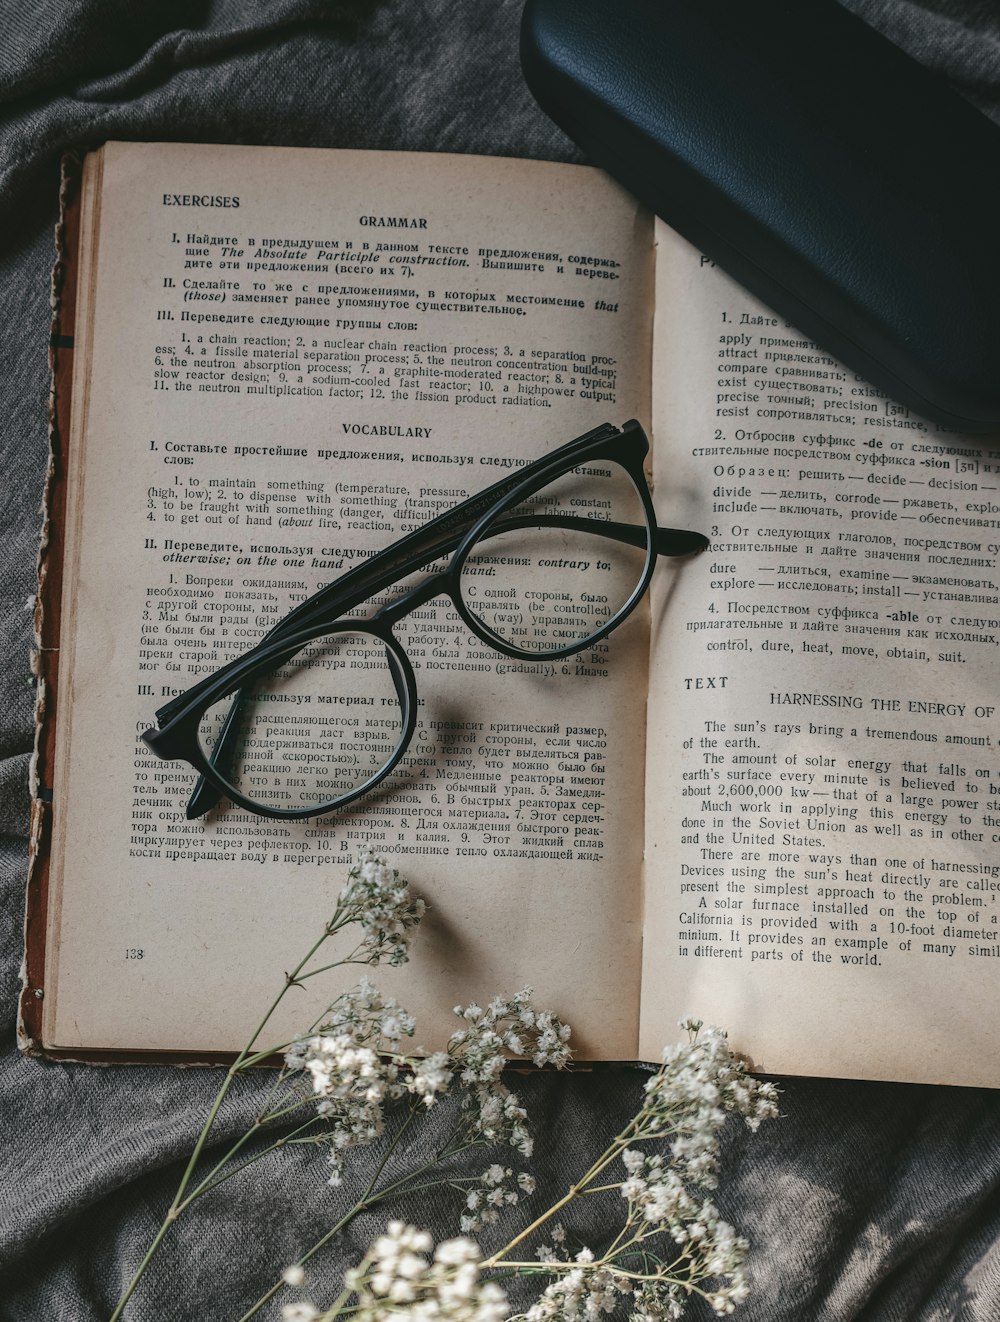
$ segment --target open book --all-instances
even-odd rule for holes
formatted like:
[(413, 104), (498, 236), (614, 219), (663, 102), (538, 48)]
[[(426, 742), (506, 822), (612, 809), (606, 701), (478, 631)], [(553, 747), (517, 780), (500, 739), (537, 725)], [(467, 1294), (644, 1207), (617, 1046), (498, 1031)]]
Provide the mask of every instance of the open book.
[[(686, 1015), (722, 1024), (763, 1071), (997, 1085), (998, 1022), (983, 1010), (1000, 977), (1000, 774), (996, 762), (1000, 452), (933, 429), (866, 385), (761, 306), (596, 170), (500, 159), (225, 146), (111, 144), (88, 156), (61, 235), (53, 466), (41, 563), (39, 733), (23, 1020), (29, 1047), (86, 1058), (150, 1052), (197, 1060), (236, 1049), (330, 912), (350, 859), (369, 844), (400, 869), (431, 907), (409, 965), (379, 979), (416, 1015), (428, 1048), (451, 1030), (451, 1006), (527, 985), (571, 1022), (581, 1059), (654, 1059)], [(446, 598), (428, 604), (398, 626), (420, 693), (415, 741), (377, 793), (326, 817), (276, 820), (222, 803), (202, 818), (184, 817), (196, 774), (183, 762), (159, 761), (139, 739), (165, 702), (255, 643), (306, 596), (432, 516), (589, 429), (635, 416), (648, 428), (657, 521), (710, 535), (708, 552), (657, 566), (648, 598), (608, 639), (565, 663), (511, 663), (471, 635)], [(319, 1010), (300, 996), (289, 1032)]]

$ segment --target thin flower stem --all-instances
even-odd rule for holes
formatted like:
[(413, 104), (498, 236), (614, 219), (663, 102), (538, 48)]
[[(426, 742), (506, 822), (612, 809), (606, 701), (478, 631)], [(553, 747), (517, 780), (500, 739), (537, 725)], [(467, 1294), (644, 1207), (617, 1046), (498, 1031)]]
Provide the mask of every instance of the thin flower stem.
[(516, 1236), (503, 1248), (482, 1263), (482, 1269), (486, 1270), (502, 1262), (507, 1266), (512, 1264), (504, 1261), (505, 1255), (522, 1242), (565, 1206), (569, 1204), (577, 1194), (578, 1186), (573, 1186), (566, 1194), (544, 1213)]
[[(402, 1181), (393, 1186), (388, 1187), (379, 1193), (379, 1198), (383, 1198), (392, 1192), (406, 1195), (439, 1187), (453, 1187), (459, 1190), (459, 1179), (463, 1178), (468, 1181), (475, 1183), (479, 1181), (479, 1176), (461, 1177), (444, 1176), (440, 1179), (429, 1181), (416, 1185), (409, 1185)], [(409, 1178), (414, 1178), (421, 1172), (414, 1172)]]
[[(512, 1260), (502, 1263), (506, 1273), (517, 1275), (525, 1271), (536, 1272), (541, 1271), (547, 1274), (557, 1274), (570, 1271), (579, 1267), (579, 1263), (572, 1261), (564, 1261), (558, 1260), (543, 1263), (531, 1260), (522, 1261)], [(600, 1263), (592, 1263), (588, 1266), (603, 1265)], [(485, 1262), (483, 1268), (489, 1265)]]
[(607, 1250), (604, 1256), (609, 1259), (619, 1252), (623, 1252), (629, 1248), (631, 1244), (635, 1244), (640, 1242), (642, 1237), (639, 1233), (630, 1240), (623, 1242), (630, 1229), (630, 1223), (627, 1219), (624, 1225), (623, 1225)]
[[(623, 1278), (638, 1281), (665, 1281), (674, 1282), (681, 1285), (686, 1289), (705, 1295), (690, 1279), (677, 1277), (668, 1272), (645, 1273), (624, 1268), (606, 1258), (600, 1258), (588, 1264), (589, 1268), (603, 1268)], [(579, 1261), (556, 1261), (543, 1263), (536, 1261), (513, 1261), (504, 1264), (515, 1275), (525, 1275), (538, 1274), (555, 1275), (571, 1272), (580, 1268)]]
[[(280, 1054), (284, 1053), (290, 1044), (286, 1042), (282, 1042), (249, 1055), (241, 1061), (238, 1067), (240, 1071), (246, 1070), (263, 1061)], [(269, 1098), (276, 1089), (272, 1088)]]
[(318, 1318), (317, 1322), (332, 1322), (340, 1313), (352, 1293), (349, 1288), (345, 1288), (326, 1311)]
[[(339, 1219), (337, 1223), (318, 1240), (300, 1257), (295, 1265), (303, 1266), (323, 1247), (363, 1211), (375, 1205), (390, 1192), (394, 1191), (395, 1185), (390, 1185), (375, 1195), (374, 1191), (381, 1175), (412, 1121), (423, 1107), (415, 1103), (378, 1164), (365, 1192), (357, 1203)], [(237, 1322), (247, 1322), (284, 1287), (284, 1281), (279, 1281), (264, 1294), (239, 1318)]]
[(297, 1141), (295, 1137), (314, 1125), (320, 1118), (314, 1114), (303, 1124), (294, 1129), (217, 1179), (212, 1178), (233, 1158), (242, 1145), (257, 1129), (252, 1129), (237, 1143), (194, 1190), (184, 1200), (176, 1209), (179, 1215), (197, 1198), (220, 1186), (235, 1175), (251, 1166), (270, 1153)]
[(299, 976), (297, 981), (301, 983), (320, 974), (338, 967), (354, 965), (369, 965), (372, 961), (368, 958), (360, 959), (353, 957), (363, 952), (364, 947), (360, 944), (349, 956), (312, 970)]
[[(332, 1238), (349, 1224), (353, 1219), (370, 1205), (368, 1199), (364, 1197), (352, 1208), (304, 1254), (298, 1260), (297, 1265), (302, 1266)], [(263, 1295), (239, 1318), (237, 1322), (247, 1322), (278, 1293), (285, 1287), (285, 1281), (279, 1280)]]
[[(370, 1207), (385, 1199), (391, 1193), (399, 1193), (406, 1195), (442, 1186), (457, 1187), (463, 1184), (478, 1182), (479, 1176), (448, 1176), (418, 1184), (407, 1183), (424, 1171), (430, 1169), (438, 1162), (434, 1160), (383, 1189), (375, 1196), (367, 1200), (364, 1206)], [(326, 1312), (320, 1315), (316, 1322), (331, 1322), (343, 1313), (350, 1313), (357, 1310), (343, 1308), (352, 1291), (348, 1288), (341, 1293)], [(358, 1204), (357, 1212), (361, 1210), (362, 1205)], [(300, 1265), (307, 1259), (302, 1258)]]
[(214, 1100), (183, 1174), (176, 1192), (162, 1224), (111, 1316), (108, 1322), (119, 1322), (127, 1304), (148, 1266), (173, 1223), (177, 1218), (186, 1191), (204, 1149), (215, 1120), (236, 1076), (252, 1052), (253, 1047), (290, 987), (295, 984), (299, 974), (325, 942), (343, 924), (338, 912), (291, 974), (286, 975), (285, 982), (248, 1042), (228, 1070)]
[(278, 1070), (271, 1087), (264, 1099), (259, 1115), (262, 1120), (266, 1119), (269, 1113), (269, 1109), (274, 1098), (288, 1077), (290, 1072), (284, 1062)]
[(233, 1073), (244, 1065), (258, 1039), (290, 988), (299, 981), (301, 972), (320, 948), (338, 928), (335, 923), (330, 923), (305, 956), (290, 974), (286, 974), (285, 982), (250, 1039), (231, 1068), (230, 1073)]
[(587, 1191), (586, 1185), (604, 1170), (626, 1145), (631, 1136), (630, 1131), (634, 1126), (630, 1125), (612, 1143), (577, 1183), (570, 1188), (565, 1195), (515, 1237), (503, 1248), (483, 1262), (482, 1269), (488, 1269), (503, 1262), (506, 1256), (511, 1250), (530, 1236), (578, 1196)]
[[(685, 1247), (670, 1264), (661, 1264), (657, 1271), (636, 1271), (622, 1266), (615, 1258), (631, 1246), (626, 1244), (619, 1247), (612, 1245), (603, 1256), (592, 1263), (595, 1268), (603, 1268), (624, 1279), (642, 1282), (674, 1283), (680, 1286), (689, 1293), (693, 1293), (710, 1300), (709, 1294), (700, 1288), (690, 1276), (680, 1277), (677, 1272), (686, 1262), (690, 1262), (690, 1251)], [(542, 1273), (552, 1275), (572, 1272), (580, 1265), (574, 1261), (558, 1261), (542, 1263), (535, 1261), (506, 1261), (503, 1266), (513, 1275), (532, 1275)], [(656, 1235), (652, 1227), (648, 1233), (638, 1233), (630, 1243), (639, 1243), (643, 1239)]]
[[(301, 1256), (295, 1265), (302, 1266), (360, 1213), (376, 1206), (390, 1195), (395, 1193), (406, 1195), (431, 1188), (454, 1183), (456, 1177), (447, 1177), (417, 1185), (407, 1183), (437, 1165), (439, 1158), (435, 1158), (374, 1193), (375, 1186), (392, 1153), (410, 1122), (423, 1108), (416, 1105), (411, 1111), (389, 1149), (384, 1155), (365, 1193), (355, 1206)], [(246, 1322), (279, 1292), (285, 1282), (278, 1282), (249, 1309), (237, 1322)]]
[(661, 1274), (646, 1274), (613, 1267), (612, 1269), (619, 1275), (630, 1280), (643, 1281), (667, 1281), (679, 1285), (688, 1292), (697, 1294), (706, 1300), (710, 1300), (710, 1295), (690, 1279)]
[(154, 1256), (172, 1224), (173, 1218), (168, 1214), (153, 1240), (127, 1288), (110, 1318), (108, 1322), (117, 1322), (122, 1317), (123, 1311), (146, 1269)]
[(479, 1139), (469, 1139), (451, 1146), (453, 1140), (462, 1132), (458, 1126), (444, 1146), (437, 1151), (435, 1161), (445, 1161), (472, 1149), (478, 1146), (490, 1146)]

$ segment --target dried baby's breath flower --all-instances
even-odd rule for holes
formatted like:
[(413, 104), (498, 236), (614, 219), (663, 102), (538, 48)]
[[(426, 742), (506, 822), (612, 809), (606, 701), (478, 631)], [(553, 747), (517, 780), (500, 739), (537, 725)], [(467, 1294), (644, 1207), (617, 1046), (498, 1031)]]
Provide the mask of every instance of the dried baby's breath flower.
[(511, 1055), (530, 1058), (536, 1065), (562, 1068), (570, 1062), (570, 1027), (550, 1012), (537, 1010), (532, 1004), (532, 989), (526, 987), (511, 998), (497, 997), (484, 1009), (475, 1004), (454, 1009), (464, 1025), (450, 1036), (447, 1050), (453, 1069), (464, 1088), (463, 1106), (467, 1109), (470, 1132), (483, 1141), (508, 1144), (527, 1157), (533, 1152), (533, 1141), (526, 1122), (526, 1112), (517, 1096), (501, 1081), (501, 1073)]
[(312, 1303), (304, 1301), (283, 1306), (281, 1316), (284, 1322), (316, 1322), (321, 1317), (321, 1313)]
[(777, 1115), (777, 1091), (773, 1085), (748, 1076), (745, 1063), (730, 1050), (725, 1032), (715, 1028), (704, 1029), (700, 1021), (688, 1020), (680, 1024), (688, 1033), (688, 1041), (664, 1049), (661, 1067), (646, 1083), (644, 1105), (637, 1120), (638, 1134), (645, 1138), (670, 1136), (672, 1156), (684, 1178), (711, 1189), (717, 1182), (718, 1136), (728, 1113), (742, 1115), (748, 1127), (755, 1131), (763, 1120)]
[(357, 1298), (351, 1314), (360, 1322), (381, 1322), (391, 1314), (404, 1317), (410, 1322), (503, 1322), (508, 1313), (507, 1297), (496, 1283), (480, 1280), (480, 1252), (475, 1242), (463, 1237), (442, 1242), (435, 1250), (429, 1233), (394, 1220), (383, 1235), (377, 1238), (360, 1264), (345, 1275), (345, 1284)]
[[(558, 1223), (549, 1229), (550, 1244), (538, 1244), (532, 1261), (512, 1261), (506, 1249), (488, 1259), (488, 1266), (549, 1274), (550, 1282), (522, 1317), (527, 1322), (593, 1322), (615, 1310), (627, 1295), (631, 1322), (670, 1322), (681, 1317), (694, 1294), (702, 1297), (718, 1315), (731, 1314), (748, 1293), (744, 1267), (748, 1245), (703, 1193), (717, 1183), (720, 1128), (729, 1114), (741, 1115), (752, 1130), (777, 1113), (777, 1089), (747, 1075), (745, 1063), (730, 1050), (724, 1033), (689, 1020), (686, 1041), (665, 1050), (660, 1068), (647, 1082), (640, 1112), (557, 1207), (593, 1189), (607, 1190), (617, 1160), (621, 1162), (617, 1186), (627, 1208), (625, 1220), (603, 1256), (585, 1247), (570, 1252), (564, 1227)], [(541, 1227), (552, 1213), (543, 1214), (534, 1225)], [(511, 1246), (526, 1238), (524, 1231)]]
[[(250, 1132), (237, 1140), (203, 1180), (188, 1192), (215, 1117), (236, 1075), (274, 1053), (256, 1044), (284, 995), (315, 975), (352, 964), (403, 963), (425, 906), (383, 861), (369, 852), (351, 869), (333, 917), (305, 957), (285, 977), (285, 986), (223, 1082), (164, 1224), (109, 1321), (118, 1322), (142, 1272), (180, 1210), (233, 1173), (226, 1164), (246, 1158), (245, 1142), (274, 1121), (295, 1115), (290, 1127), (250, 1161), (293, 1143), (323, 1143), (330, 1149), (331, 1185), (342, 1184), (348, 1152), (383, 1137), (392, 1102), (406, 1113), (377, 1161), (369, 1189), (245, 1316), (256, 1314), (283, 1284), (300, 1290), (306, 1283), (302, 1263), (358, 1214), (388, 1200), (446, 1187), (461, 1193), (460, 1236), (435, 1246), (427, 1232), (392, 1220), (323, 1309), (306, 1298), (283, 1306), (283, 1322), (505, 1322), (509, 1303), (491, 1272), (549, 1280), (520, 1322), (595, 1322), (623, 1306), (634, 1322), (672, 1322), (697, 1294), (719, 1315), (731, 1314), (748, 1293), (744, 1265), (748, 1244), (720, 1214), (708, 1195), (718, 1182), (720, 1134), (728, 1115), (740, 1115), (752, 1131), (777, 1113), (777, 1089), (750, 1076), (721, 1031), (687, 1021), (687, 1041), (664, 1050), (661, 1065), (647, 1081), (638, 1113), (560, 1200), (485, 1261), (469, 1235), (489, 1227), (536, 1188), (533, 1176), (506, 1163), (504, 1145), (528, 1157), (533, 1149), (526, 1108), (503, 1078), (511, 1058), (562, 1069), (570, 1060), (570, 1029), (555, 1014), (535, 1008), (530, 990), (454, 1008), (460, 1024), (439, 1052), (403, 1051), (414, 1032), (413, 1016), (366, 979), (341, 994), (313, 1026), (284, 1048), (285, 1067)], [(624, 1224), (603, 1237), (603, 1251), (579, 1245), (554, 1218), (569, 1212), (575, 1199), (619, 1190)], [(408, 1174), (398, 1170), (420, 1117), (449, 1094), (456, 1098), (438, 1130), (446, 1136), (429, 1162), (424, 1153)], [(354, 947), (329, 964), (313, 959), (322, 945), (353, 924), (363, 932)], [(474, 1148), (491, 1149), (478, 1176), (455, 1164)], [(525, 1246), (545, 1233), (551, 1241), (530, 1250)]]
[(436, 1052), (417, 1061), (414, 1065), (406, 1086), (410, 1092), (422, 1098), (425, 1105), (432, 1106), (439, 1096), (447, 1092), (452, 1081), (451, 1060), (447, 1052)]
[(337, 1186), (343, 1179), (345, 1153), (351, 1148), (368, 1144), (383, 1133), (386, 1102), (404, 1095), (405, 1086), (400, 1079), (400, 1065), (395, 1056), (402, 1037), (412, 1035), (415, 1026), (412, 1017), (394, 1000), (386, 997), (366, 978), (354, 988), (341, 994), (331, 1007), (317, 1031), (289, 1046), (285, 1055), (286, 1068), (305, 1075), (319, 1114), (328, 1123), (320, 1138), (331, 1146), (329, 1183)]
[(479, 1230), (498, 1221), (502, 1210), (518, 1203), (520, 1192), (532, 1192), (535, 1180), (527, 1173), (515, 1174), (511, 1168), (494, 1163), (482, 1173), (478, 1184), (469, 1189), (466, 1196), (466, 1210), (460, 1219), (460, 1229), (466, 1234)]
[(412, 895), (407, 882), (400, 879), (398, 871), (390, 867), (372, 852), (362, 854), (340, 893), (335, 923), (339, 926), (349, 922), (359, 922), (364, 932), (363, 947), (367, 962), (375, 965), (384, 961), (394, 966), (407, 962), (412, 934), (424, 915), (426, 908), (423, 900)]
[[(286, 1069), (303, 1075), (326, 1127), (315, 1139), (330, 1144), (330, 1184), (342, 1183), (346, 1151), (372, 1142), (384, 1133), (386, 1105), (408, 1093), (428, 1106), (452, 1089), (462, 1093), (464, 1146), (506, 1144), (529, 1156), (532, 1148), (525, 1109), (500, 1077), (513, 1048), (530, 1051), (535, 1061), (562, 1066), (569, 1058), (570, 1029), (551, 1013), (533, 1008), (528, 989), (511, 998), (495, 998), (485, 1010), (475, 1005), (456, 1011), (466, 1026), (452, 1035), (446, 1051), (403, 1055), (400, 1042), (414, 1033), (414, 1020), (396, 1001), (384, 997), (371, 982), (363, 978), (357, 986), (339, 996), (314, 1032), (286, 1047)], [(513, 1205), (532, 1183), (530, 1176), (496, 1165), (489, 1169), (506, 1171), (503, 1190), (496, 1186), (468, 1197), (461, 1227), (466, 1232), (495, 1222), (501, 1207)], [(512, 1040), (513, 1023), (520, 1025)]]
[(529, 1322), (545, 1322), (549, 1319), (556, 1319), (560, 1322), (593, 1322), (602, 1314), (611, 1314), (622, 1296), (631, 1294), (632, 1286), (628, 1279), (604, 1267), (594, 1266), (591, 1250), (583, 1249), (577, 1256), (577, 1265), (551, 1282), (528, 1310), (526, 1316)]

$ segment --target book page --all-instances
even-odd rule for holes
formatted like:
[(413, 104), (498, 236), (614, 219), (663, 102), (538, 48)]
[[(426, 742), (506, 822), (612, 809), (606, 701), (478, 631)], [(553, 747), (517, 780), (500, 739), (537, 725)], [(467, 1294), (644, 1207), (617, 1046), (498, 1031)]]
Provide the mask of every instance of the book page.
[(713, 546), (675, 586), (671, 629), (654, 636), (649, 712), (647, 901), (641, 1051), (654, 1055), (682, 1015), (719, 1023), (764, 1071), (997, 1086), (1000, 1028), (985, 1008), (1000, 980), (1000, 799), (997, 649), (1000, 638), (1000, 454), (995, 441), (962, 438), (913, 415), (815, 347), (663, 226), (659, 238), (654, 404), (661, 501), (678, 491), (689, 502), (683, 516), (712, 534)]
[[(417, 1015), (420, 1041), (436, 1046), (453, 1027), (452, 1006), (533, 985), (537, 1000), (572, 1021), (581, 1056), (635, 1056), (639, 978), (642, 781), (648, 622), (642, 609), (605, 644), (560, 664), (512, 662), (473, 637), (445, 598), (427, 604), (395, 629), (415, 669), (420, 706), (411, 750), (382, 791), (335, 815), (306, 821), (265, 819), (227, 806), (189, 822), (183, 813), (196, 776), (185, 763), (159, 761), (138, 739), (166, 700), (252, 645), (309, 593), (454, 503), (592, 427), (648, 413), (652, 267), (652, 221), (625, 193), (592, 169), (496, 159), (231, 147), (110, 144), (87, 168), (99, 198), (99, 242), (85, 276), (78, 337), (61, 694), (46, 1011), (49, 1046), (192, 1051), (239, 1049), (278, 985), (325, 924), (353, 857), (370, 845), (401, 870), (430, 907), (407, 969), (378, 971), (381, 985)], [(333, 993), (330, 985), (297, 1000), (283, 1033), (309, 1022)]]

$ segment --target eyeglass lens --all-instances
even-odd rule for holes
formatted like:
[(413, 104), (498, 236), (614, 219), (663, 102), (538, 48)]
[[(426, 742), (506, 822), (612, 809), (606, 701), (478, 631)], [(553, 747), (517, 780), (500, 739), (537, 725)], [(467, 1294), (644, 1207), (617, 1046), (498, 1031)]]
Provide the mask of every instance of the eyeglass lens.
[(306, 645), (280, 669), (242, 688), (233, 717), (229, 718), (234, 698), (229, 695), (209, 708), (200, 721), (199, 741), (206, 756), (211, 760), (227, 717), (236, 724), (225, 740), (223, 757), (215, 769), (241, 796), (268, 809), (299, 809), (331, 803), (361, 787), (390, 761), (403, 735), (403, 716), (382, 640), (360, 631), (330, 634)]
[(542, 657), (592, 638), (625, 607), (642, 578), (647, 556), (648, 537), (644, 535), (639, 546), (629, 545), (606, 535), (601, 524), (618, 523), (645, 530), (646, 519), (641, 498), (629, 474), (617, 464), (596, 462), (576, 468), (512, 509), (502, 511), (484, 532), (462, 566), (460, 589), (465, 606), (484, 628), (510, 646)]

